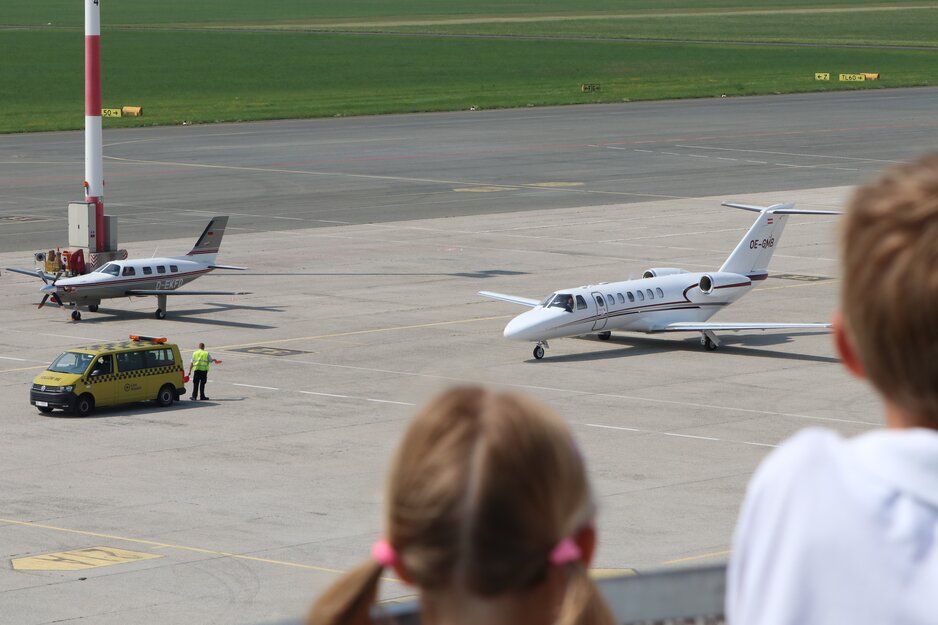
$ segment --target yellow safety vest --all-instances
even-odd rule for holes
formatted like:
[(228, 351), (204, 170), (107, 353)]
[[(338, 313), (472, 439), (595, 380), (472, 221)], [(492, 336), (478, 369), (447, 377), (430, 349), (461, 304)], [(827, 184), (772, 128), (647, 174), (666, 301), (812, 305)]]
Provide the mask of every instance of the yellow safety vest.
[(192, 362), (192, 368), (197, 371), (208, 371), (210, 363), (210, 353), (204, 350), (197, 350), (193, 353)]

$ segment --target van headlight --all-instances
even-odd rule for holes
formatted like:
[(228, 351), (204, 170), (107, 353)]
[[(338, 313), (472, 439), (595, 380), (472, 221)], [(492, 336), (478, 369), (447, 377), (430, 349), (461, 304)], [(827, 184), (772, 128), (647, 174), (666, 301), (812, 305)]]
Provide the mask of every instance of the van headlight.
[(67, 386), (61, 387), (61, 392), (66, 392), (64, 393), (72, 392), (74, 388), (74, 386), (73, 385), (69, 385)]

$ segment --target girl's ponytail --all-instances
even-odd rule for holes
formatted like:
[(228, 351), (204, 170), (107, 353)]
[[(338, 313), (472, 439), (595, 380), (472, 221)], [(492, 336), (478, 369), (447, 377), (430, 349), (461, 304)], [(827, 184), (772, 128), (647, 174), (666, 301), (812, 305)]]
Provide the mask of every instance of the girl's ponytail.
[(307, 621), (307, 625), (372, 625), (371, 608), (375, 604), (378, 584), (384, 571), (384, 566), (370, 559), (369, 561), (350, 571), (337, 580), (314, 604)]
[(606, 603), (582, 562), (577, 561), (566, 566), (567, 578), (566, 590), (555, 625), (615, 625), (615, 621)]

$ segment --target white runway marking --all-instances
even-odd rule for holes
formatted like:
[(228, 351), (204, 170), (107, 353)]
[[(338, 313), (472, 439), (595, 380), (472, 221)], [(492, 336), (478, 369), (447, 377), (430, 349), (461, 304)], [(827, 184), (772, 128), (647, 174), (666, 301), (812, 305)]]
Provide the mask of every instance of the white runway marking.
[(25, 359), (12, 357), (0, 356), (0, 359), (7, 360), (22, 362), (27, 362), (27, 360)]
[(417, 404), (411, 403), (388, 400), (384, 400), (369, 398), (357, 397), (345, 395), (320, 392), (306, 391), (300, 390), (299, 393), (310, 395), (348, 399), (368, 401), (378, 403), (384, 403), (410, 406), (414, 406)]
[(235, 386), (260, 389), (269, 390), (279, 391), (279, 388), (264, 386), (246, 384), (236, 383), (230, 383)]
[(640, 433), (701, 440), (719, 442), (732, 443), (752, 446), (774, 448), (779, 445), (770, 444), (717, 438), (661, 431), (645, 430), (634, 428), (587, 423), (581, 423), (573, 422), (578, 425), (582, 425), (590, 427), (606, 429), (626, 431)]

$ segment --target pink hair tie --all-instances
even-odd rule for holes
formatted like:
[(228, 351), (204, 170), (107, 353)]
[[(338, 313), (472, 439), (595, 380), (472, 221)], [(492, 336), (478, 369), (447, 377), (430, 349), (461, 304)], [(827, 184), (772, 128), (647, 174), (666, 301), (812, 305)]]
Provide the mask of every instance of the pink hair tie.
[(385, 539), (381, 539), (373, 544), (371, 551), (372, 558), (383, 567), (388, 568), (397, 562), (397, 555), (392, 545)]
[(566, 537), (559, 542), (553, 549), (550, 554), (550, 560), (551, 564), (558, 566), (577, 561), (581, 559), (582, 553), (579, 547), (570, 537)]

